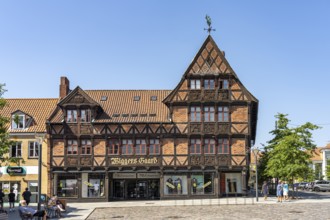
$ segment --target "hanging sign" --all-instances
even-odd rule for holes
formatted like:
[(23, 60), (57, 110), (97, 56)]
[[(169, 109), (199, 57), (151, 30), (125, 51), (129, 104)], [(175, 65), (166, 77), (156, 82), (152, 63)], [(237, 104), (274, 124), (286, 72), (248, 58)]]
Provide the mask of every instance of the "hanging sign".
[(22, 167), (7, 167), (6, 172), (10, 175), (22, 175), (26, 174), (26, 172), (24, 168)]

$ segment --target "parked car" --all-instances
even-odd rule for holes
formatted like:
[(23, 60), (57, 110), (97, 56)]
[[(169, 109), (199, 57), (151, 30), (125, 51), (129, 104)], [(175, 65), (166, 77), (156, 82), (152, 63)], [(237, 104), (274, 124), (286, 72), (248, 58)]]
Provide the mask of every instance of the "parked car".
[(300, 182), (298, 185), (298, 189), (303, 190), (307, 189), (306, 188), (307, 182)]
[(319, 181), (315, 181), (315, 182), (312, 189), (314, 189), (312, 190), (318, 192), (321, 191), (330, 191), (330, 183), (329, 181), (321, 180), (317, 180)]

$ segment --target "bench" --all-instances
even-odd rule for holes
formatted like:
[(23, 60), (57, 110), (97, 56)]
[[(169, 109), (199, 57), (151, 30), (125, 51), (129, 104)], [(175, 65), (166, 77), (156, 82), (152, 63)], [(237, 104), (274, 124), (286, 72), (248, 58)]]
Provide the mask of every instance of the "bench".
[(30, 213), (23, 213), (19, 208), (18, 210), (19, 214), (22, 220), (33, 220), (35, 216), (34, 216)]

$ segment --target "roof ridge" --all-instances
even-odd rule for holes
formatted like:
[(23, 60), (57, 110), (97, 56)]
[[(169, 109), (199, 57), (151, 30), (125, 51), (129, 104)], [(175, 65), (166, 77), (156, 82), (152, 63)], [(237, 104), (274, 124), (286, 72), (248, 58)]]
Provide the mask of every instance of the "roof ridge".
[(112, 90), (108, 89), (110, 90), (104, 89), (90, 89), (92, 90), (87, 89), (83, 91), (173, 91), (170, 89), (153, 89), (155, 90), (147, 89), (123, 89)]
[(60, 98), (4, 98), (2, 99), (9, 100), (57, 100)]

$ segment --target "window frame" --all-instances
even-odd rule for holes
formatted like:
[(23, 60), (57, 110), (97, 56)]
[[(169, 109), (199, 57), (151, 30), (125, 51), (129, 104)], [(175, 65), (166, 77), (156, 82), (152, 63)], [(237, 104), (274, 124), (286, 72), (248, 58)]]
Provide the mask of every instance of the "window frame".
[(132, 155), (134, 154), (134, 150), (133, 141), (132, 139), (122, 139), (121, 148), (121, 154), (124, 155)]
[(80, 121), (83, 123), (89, 123), (91, 120), (91, 113), (90, 109), (81, 109), (80, 114), (81, 112), (80, 117)]
[(67, 113), (66, 118), (66, 122), (69, 123), (77, 123), (78, 119), (77, 121), (78, 117), (77, 110), (75, 109), (70, 109), (66, 110)]
[[(67, 143), (67, 155), (78, 155), (78, 141), (76, 140), (68, 140)], [(71, 149), (71, 151), (68, 150)], [(74, 148), (76, 150), (74, 151)], [(76, 152), (77, 153), (73, 153), (75, 152)]]
[[(82, 139), (81, 142), (81, 155), (91, 155), (92, 153), (92, 144), (91, 140), (86, 139)], [(89, 154), (88, 152), (89, 150)]]
[(109, 142), (109, 147), (108, 154), (111, 155), (119, 155), (120, 153), (120, 149), (119, 140), (117, 139), (110, 139)]
[[(205, 137), (203, 146), (204, 154), (215, 154), (215, 145), (216, 147), (215, 139), (211, 138), (206, 138)], [(211, 150), (212, 149), (214, 150)]]
[(138, 155), (146, 155), (147, 153), (147, 147), (146, 140), (144, 139), (136, 139), (135, 142), (135, 154)]
[(158, 139), (150, 139), (149, 142), (149, 155), (160, 155), (160, 140)]
[[(17, 158), (22, 158), (22, 142), (18, 142), (14, 143), (14, 144), (10, 146), (10, 157)], [(13, 149), (12, 149), (13, 147), (17, 148), (15, 150), (15, 156), (13, 156)], [(18, 155), (19, 154), (21, 155)]]
[(204, 79), (204, 89), (207, 90), (214, 90), (215, 88), (215, 80), (213, 79)]
[(201, 107), (199, 106), (190, 106), (190, 121), (193, 122), (201, 122)]
[[(43, 146), (42, 145), (35, 141), (29, 141), (28, 144), (28, 158), (38, 158), (39, 156), (39, 146)], [(32, 151), (34, 156), (31, 156), (31, 147), (33, 148)], [(35, 155), (36, 153), (37, 151), (37, 156)], [(33, 144), (33, 146), (30, 145)]]
[[(25, 129), (25, 115), (23, 114), (13, 114), (11, 118), (12, 122), (11, 120), (11, 129), (15, 130), (24, 129)], [(15, 122), (15, 118), (17, 115), (19, 119), (18, 123)], [(14, 125), (16, 126), (13, 126)]]
[(200, 90), (201, 88), (201, 80), (199, 79), (190, 79), (190, 89), (193, 90)]
[(227, 138), (219, 138), (218, 141), (218, 147), (217, 145), (218, 154), (229, 154), (230, 149), (228, 148), (230, 148), (229, 139)]
[(214, 106), (204, 106), (204, 122), (215, 122), (215, 110)]
[[(227, 106), (218, 106), (218, 122), (229, 122), (229, 107)], [(225, 120), (226, 119), (228, 120)]]
[[(201, 139), (195, 138), (197, 139), (190, 139), (189, 149), (189, 153), (193, 155), (199, 155), (203, 152), (200, 151), (202, 150), (201, 145), (202, 145), (201, 143)], [(199, 149), (199, 153), (198, 151)]]
[(227, 79), (220, 79), (219, 84), (219, 89), (224, 90), (228, 90), (230, 86), (229, 85), (229, 80)]

